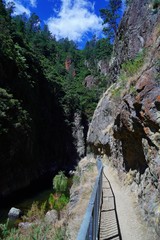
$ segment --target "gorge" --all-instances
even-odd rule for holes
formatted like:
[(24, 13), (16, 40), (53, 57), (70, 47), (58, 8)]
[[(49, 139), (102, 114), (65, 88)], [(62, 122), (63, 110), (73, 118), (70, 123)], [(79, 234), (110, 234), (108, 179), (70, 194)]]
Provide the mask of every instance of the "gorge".
[[(106, 158), (108, 163), (116, 169), (120, 180), (124, 185), (128, 185), (137, 198), (142, 216), (155, 228), (158, 235), (160, 235), (160, 111), (160, 5), (159, 0), (136, 0), (126, 1), (126, 7), (114, 39), (114, 43), (106, 38), (98, 39), (94, 36), (86, 45), (83, 50), (79, 50), (74, 42), (67, 39), (56, 40), (49, 31), (45, 24), (42, 29), (37, 23), (39, 19), (37, 15), (33, 14), (28, 19), (23, 16), (12, 16), (12, 9), (5, 6), (4, 2), (0, 0), (0, 102), (0, 203), (30, 186), (36, 188), (40, 185), (47, 185), (51, 182), (54, 175), (60, 170), (68, 173), (76, 168), (80, 159), (88, 154), (101, 155)], [(72, 197), (77, 198), (76, 189)]]

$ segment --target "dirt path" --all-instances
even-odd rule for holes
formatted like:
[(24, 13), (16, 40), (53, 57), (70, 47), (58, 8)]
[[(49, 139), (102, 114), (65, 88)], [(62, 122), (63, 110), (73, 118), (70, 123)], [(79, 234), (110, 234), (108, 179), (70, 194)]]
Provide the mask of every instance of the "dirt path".
[(121, 184), (116, 173), (111, 167), (105, 166), (104, 168), (104, 172), (108, 179), (112, 187), (115, 196), (117, 212), (119, 221), (122, 238), (122, 240), (157, 240), (159, 239), (154, 232), (152, 232), (151, 228), (147, 226), (145, 222), (142, 219), (138, 211), (138, 207), (135, 198), (130, 191)]

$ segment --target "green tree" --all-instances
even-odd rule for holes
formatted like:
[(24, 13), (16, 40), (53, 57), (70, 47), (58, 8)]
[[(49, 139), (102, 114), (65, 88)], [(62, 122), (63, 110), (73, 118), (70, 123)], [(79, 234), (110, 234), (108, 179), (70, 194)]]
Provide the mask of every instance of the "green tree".
[(40, 31), (40, 20), (38, 16), (34, 13), (33, 12), (29, 19), (27, 25), (28, 34), (29, 33), (31, 33), (35, 32)]
[(15, 39), (15, 41), (19, 41), (17, 42), (21, 41), (21, 39), (25, 38), (25, 31), (27, 30), (25, 30), (27, 19), (25, 12), (24, 14), (15, 16), (16, 17), (12, 18), (12, 23), (14, 27), (14, 31), (13, 35)]
[(99, 60), (107, 60), (107, 59), (109, 60), (111, 56), (112, 52), (113, 46), (110, 42), (108, 38), (104, 38), (100, 39), (96, 42), (95, 51), (96, 58)]
[(103, 20), (103, 25), (105, 25), (103, 29), (104, 32), (108, 38), (112, 41), (114, 38), (117, 32), (118, 26), (120, 19), (121, 16), (122, 0), (109, 0), (109, 1), (106, 8), (105, 9), (101, 9), (100, 12), (101, 16)]
[(0, 15), (2, 16), (6, 16), (7, 14), (7, 12), (4, 5), (4, 1), (2, 0), (0, 0)]
[(94, 60), (95, 58), (95, 49), (97, 40), (95, 35), (93, 35), (92, 39), (89, 41), (87, 41), (84, 49), (84, 53), (86, 60)]

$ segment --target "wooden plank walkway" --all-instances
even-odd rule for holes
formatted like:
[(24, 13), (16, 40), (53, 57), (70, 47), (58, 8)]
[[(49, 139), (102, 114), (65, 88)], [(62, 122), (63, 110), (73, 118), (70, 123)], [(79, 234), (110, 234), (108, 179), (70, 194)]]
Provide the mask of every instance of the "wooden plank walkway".
[(102, 206), (100, 216), (100, 221), (99, 236), (99, 240), (122, 240), (121, 235), (118, 219), (116, 207), (115, 197), (111, 185), (109, 181), (103, 173), (103, 187), (102, 202)]

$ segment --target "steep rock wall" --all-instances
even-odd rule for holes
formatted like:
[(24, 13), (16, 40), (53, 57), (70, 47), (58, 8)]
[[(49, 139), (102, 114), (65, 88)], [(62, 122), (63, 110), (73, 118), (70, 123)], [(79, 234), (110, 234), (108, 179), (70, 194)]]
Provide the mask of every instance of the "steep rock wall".
[(151, 36), (154, 29), (159, 20), (159, 16), (158, 9), (153, 9), (153, 1), (147, 0), (137, 1), (133, 0), (128, 6), (120, 23), (119, 27), (115, 41), (113, 51), (112, 60), (110, 63), (110, 69), (109, 71), (111, 75), (111, 81), (115, 81), (120, 71), (120, 67), (123, 62), (129, 59), (133, 59), (137, 54), (140, 51), (145, 47), (152, 44)]
[(83, 156), (84, 157), (86, 150), (86, 141), (85, 143), (87, 128), (88, 130), (87, 122), (86, 118), (82, 114), (79, 110), (79, 112), (77, 111), (74, 115), (74, 120), (72, 129), (72, 133), (74, 140), (75, 149), (77, 150), (77, 153), (80, 160)]
[[(129, 184), (137, 196), (139, 203), (141, 207), (143, 216), (154, 226), (158, 234), (160, 234), (160, 155), (160, 89), (159, 85), (160, 75), (159, 76), (160, 68), (160, 10), (153, 11), (151, 1), (142, 1), (133, 1), (127, 10), (121, 22), (115, 43), (114, 50), (114, 58), (109, 71), (113, 71), (112, 77), (118, 80), (105, 93), (99, 103), (95, 111), (88, 133), (88, 143), (90, 147), (95, 154), (106, 154), (112, 165), (117, 168), (120, 177), (125, 184)], [(135, 56), (140, 52), (142, 61), (136, 62), (138, 58)], [(131, 58), (135, 60), (126, 62)]]

